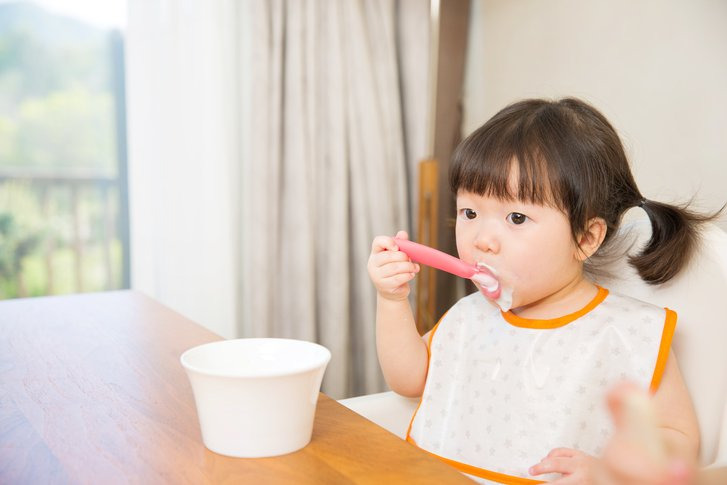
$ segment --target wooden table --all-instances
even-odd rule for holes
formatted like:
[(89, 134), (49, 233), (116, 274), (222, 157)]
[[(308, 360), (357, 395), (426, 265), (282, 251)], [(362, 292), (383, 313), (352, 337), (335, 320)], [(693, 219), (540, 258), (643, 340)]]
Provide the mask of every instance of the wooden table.
[(280, 457), (260, 459), (238, 459), (221, 456), (206, 449), (202, 443), (193, 396), (179, 357), (185, 349), (221, 338), (138, 292), (120, 292), (0, 301), (0, 483), (205, 483), (228, 482), (258, 484), (281, 483), (301, 484), (394, 483), (473, 483), (466, 477), (322, 394), (319, 400), (311, 443), (301, 451)]

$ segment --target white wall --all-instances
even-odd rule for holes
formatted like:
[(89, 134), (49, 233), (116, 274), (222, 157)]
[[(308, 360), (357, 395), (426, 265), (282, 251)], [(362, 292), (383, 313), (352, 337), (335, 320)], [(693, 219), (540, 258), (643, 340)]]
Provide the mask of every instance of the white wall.
[[(469, 133), (510, 102), (527, 97), (557, 97), (573, 95), (587, 99), (603, 112), (619, 132), (626, 147), (639, 186), (646, 197), (667, 202), (688, 200), (696, 192), (698, 206), (715, 209), (727, 202), (727, 2), (720, 0), (602, 0), (585, 2), (578, 0), (472, 0), (473, 11), (466, 73), (464, 133)], [(726, 217), (719, 224), (727, 229)]]

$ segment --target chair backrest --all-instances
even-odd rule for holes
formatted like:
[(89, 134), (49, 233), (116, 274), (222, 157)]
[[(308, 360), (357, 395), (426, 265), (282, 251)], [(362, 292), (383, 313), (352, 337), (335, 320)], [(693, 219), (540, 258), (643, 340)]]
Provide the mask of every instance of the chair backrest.
[[(615, 277), (601, 279), (599, 283), (613, 291), (632, 296), (657, 305), (672, 308), (679, 315), (672, 347), (693, 400), (700, 426), (701, 440), (700, 463), (705, 466), (716, 462), (727, 463), (727, 233), (712, 224), (706, 224), (698, 252), (687, 268), (670, 281), (662, 285), (648, 285), (641, 280), (635, 270), (628, 265), (624, 258), (609, 265), (609, 270)], [(649, 239), (651, 231), (649, 220), (645, 217), (624, 223), (623, 230), (636, 233), (635, 250)]]

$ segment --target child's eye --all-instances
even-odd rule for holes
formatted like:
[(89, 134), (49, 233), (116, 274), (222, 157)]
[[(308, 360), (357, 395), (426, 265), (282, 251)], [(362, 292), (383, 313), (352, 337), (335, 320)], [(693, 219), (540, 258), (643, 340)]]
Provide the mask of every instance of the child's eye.
[(506, 219), (513, 224), (518, 225), (520, 225), (524, 223), (529, 218), (525, 215), (520, 213), (514, 212), (513, 212), (509, 214), (508, 215)]
[(464, 218), (469, 219), (473, 219), (477, 217), (477, 213), (473, 210), (468, 208), (464, 208), (460, 210), (460, 213)]

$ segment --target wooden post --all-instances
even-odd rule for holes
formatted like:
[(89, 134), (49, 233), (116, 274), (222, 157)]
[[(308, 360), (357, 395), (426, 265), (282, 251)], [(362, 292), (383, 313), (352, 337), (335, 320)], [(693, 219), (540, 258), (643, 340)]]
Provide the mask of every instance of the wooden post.
[[(449, 254), (457, 255), (454, 233), (455, 209), (455, 201), (449, 187), (448, 175), (452, 153), (461, 139), (462, 101), (468, 29), (470, 14), (470, 0), (448, 0), (441, 2), (439, 16), (438, 54), (434, 127), (432, 158), (438, 161), (438, 208), (436, 218), (438, 222), (437, 248)], [(461, 296), (458, 291), (458, 277), (441, 272), (437, 275), (435, 295), (435, 318), (439, 319)]]
[(104, 286), (107, 291), (115, 288), (115, 280), (113, 272), (112, 255), (112, 246), (114, 239), (114, 215), (112, 207), (114, 196), (113, 192), (107, 183), (100, 186), (100, 195), (103, 206), (103, 236), (102, 247), (104, 266), (104, 270), (105, 277)]
[[(437, 218), (438, 196), (438, 165), (436, 160), (422, 160), (419, 165), (419, 191), (418, 210), (417, 241), (431, 247), (437, 247), (438, 222)], [(430, 267), (422, 265), (417, 281), (416, 302), (416, 320), (419, 333), (423, 334), (433, 327), (436, 317), (436, 270)]]
[[(45, 295), (52, 295), (54, 291), (54, 281), (53, 258), (55, 247), (55, 236), (52, 230), (45, 235), (44, 241), (45, 251), (44, 259), (47, 279), (46, 282)], [(45, 220), (48, 221), (52, 220), (50, 195), (51, 185), (47, 183), (42, 185), (42, 213)]]
[[(454, 235), (455, 203), (449, 188), (448, 177), (451, 156), (461, 137), (462, 108), (461, 103), (463, 90), (465, 59), (470, 11), (470, 0), (430, 0), (431, 12), (430, 45), (429, 158), (420, 163), (419, 208), (417, 226), (417, 241), (456, 256), (456, 247)], [(423, 267), (417, 281), (416, 298), (417, 327), (421, 334), (430, 330), (447, 309), (461, 296), (457, 290), (457, 277), (441, 272), (435, 275), (432, 269)]]
[(76, 291), (80, 293), (84, 291), (83, 276), (83, 246), (81, 224), (81, 205), (79, 193), (80, 189), (76, 182), (71, 185), (71, 194), (73, 234), (74, 262), (75, 269)]

